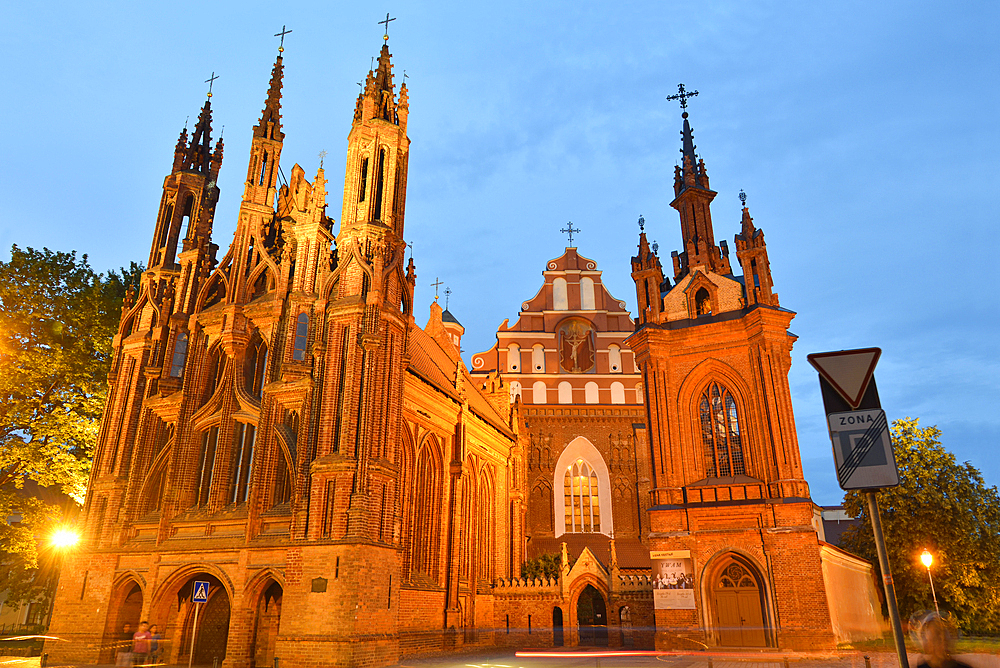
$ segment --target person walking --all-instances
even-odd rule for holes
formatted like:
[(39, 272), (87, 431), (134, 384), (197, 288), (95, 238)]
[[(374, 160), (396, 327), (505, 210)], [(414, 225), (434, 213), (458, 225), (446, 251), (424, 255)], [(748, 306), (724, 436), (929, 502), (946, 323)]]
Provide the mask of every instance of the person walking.
[(923, 653), (917, 668), (972, 668), (967, 664), (952, 658), (952, 652), (954, 645), (954, 634), (951, 627), (936, 612), (932, 612), (924, 618), (917, 632), (922, 647)]

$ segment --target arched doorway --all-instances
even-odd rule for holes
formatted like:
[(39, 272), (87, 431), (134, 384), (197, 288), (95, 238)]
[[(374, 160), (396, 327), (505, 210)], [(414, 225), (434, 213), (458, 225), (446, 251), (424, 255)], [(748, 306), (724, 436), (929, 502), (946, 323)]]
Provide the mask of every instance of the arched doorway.
[(561, 608), (554, 606), (552, 616), (553, 622), (553, 646), (564, 646), (563, 623), (563, 614)]
[[(194, 640), (193, 663), (197, 665), (212, 665), (215, 659), (221, 664), (226, 656), (229, 631), (231, 608), (229, 593), (217, 577), (205, 572), (196, 572), (182, 576), (168, 585), (165, 590), (157, 596), (150, 614), (151, 621), (158, 624), (163, 637), (166, 654), (162, 659), (168, 664), (187, 664), (192, 648), (192, 636)], [(208, 601), (201, 604), (195, 604), (192, 600), (195, 581), (209, 582)], [(193, 634), (196, 605), (200, 606), (197, 622), (197, 632)]]
[(604, 599), (595, 587), (588, 584), (578, 597), (577, 606), (577, 619), (579, 627), (579, 645), (608, 646), (606, 605)]
[(716, 573), (712, 583), (712, 595), (720, 645), (736, 647), (763, 647), (767, 645), (767, 634), (765, 624), (763, 588), (761, 579), (756, 570), (743, 560), (730, 556)]
[(264, 591), (258, 603), (254, 623), (253, 650), (252, 667), (258, 667), (270, 666), (274, 664), (275, 646), (280, 624), (281, 606), (283, 590), (277, 582), (272, 581), (270, 585)]
[(119, 585), (115, 590), (110, 602), (110, 609), (116, 611), (114, 615), (109, 615), (104, 637), (102, 656), (102, 662), (114, 663), (118, 651), (131, 651), (131, 636), (138, 630), (143, 604), (143, 594), (140, 586), (134, 579), (128, 579)]

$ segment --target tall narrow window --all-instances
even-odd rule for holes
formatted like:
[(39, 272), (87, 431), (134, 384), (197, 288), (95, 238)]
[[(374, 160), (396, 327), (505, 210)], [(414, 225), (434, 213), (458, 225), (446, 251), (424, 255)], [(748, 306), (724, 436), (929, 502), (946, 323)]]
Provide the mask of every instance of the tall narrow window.
[(259, 399), (262, 394), (262, 389), (265, 382), (265, 375), (268, 349), (265, 342), (258, 338), (251, 345), (247, 352), (245, 372), (246, 386), (248, 390), (254, 397)]
[(187, 237), (189, 230), (190, 223), (193, 213), (194, 199), (192, 195), (188, 195), (185, 200), (180, 230), (179, 238), (183, 239)]
[(593, 468), (584, 460), (578, 459), (567, 469), (564, 480), (565, 528), (566, 533), (577, 532), (600, 532), (600, 512), (598, 478)]
[(304, 361), (307, 341), (308, 329), (308, 314), (302, 313), (298, 316), (295, 334), (293, 350), (293, 360), (298, 361)]
[(198, 493), (196, 505), (203, 506), (208, 502), (215, 462), (219, 430), (218, 427), (211, 427), (203, 433), (201, 450), (199, 462)]
[(290, 473), (285, 458), (282, 453), (278, 454), (277, 472), (275, 482), (273, 500), (273, 505), (279, 505), (288, 502), (291, 496), (291, 484)]
[(171, 363), (170, 376), (177, 378), (182, 377), (187, 354), (188, 336), (186, 332), (180, 332), (176, 339)]
[(161, 233), (157, 245), (161, 248), (166, 245), (169, 233), (169, 229), (172, 221), (174, 208), (173, 204), (169, 204), (166, 209), (161, 225)]
[(595, 284), (592, 278), (588, 277), (583, 277), (580, 282), (581, 300), (581, 309), (586, 310), (593, 310), (596, 308), (595, 291)]
[(610, 373), (623, 373), (621, 354), (621, 348), (616, 344), (610, 344), (608, 353)]
[(266, 152), (265, 152), (262, 159), (258, 185), (264, 185), (266, 172), (267, 170), (268, 156)]
[(520, 346), (514, 342), (508, 345), (507, 352), (508, 350), (507, 359), (507, 370), (510, 372), (520, 372)]
[(754, 287), (759, 288), (760, 286), (760, 280), (758, 272), (757, 263), (756, 259), (751, 259), (751, 271), (752, 271)]
[(553, 310), (568, 310), (568, 291), (566, 278), (558, 277), (553, 280)]
[(369, 162), (367, 157), (362, 160), (361, 165), (359, 189), (358, 202), (364, 202), (366, 198), (368, 168)]
[(236, 504), (245, 503), (248, 499), (250, 479), (252, 474), (255, 440), (255, 425), (237, 422), (236, 428), (232, 467), (232, 477), (230, 485), (230, 504)]
[(382, 220), (382, 205), (384, 185), (385, 150), (380, 148), (376, 175), (375, 186), (374, 215), (376, 220)]
[(707, 477), (726, 477), (747, 474), (737, 408), (734, 398), (726, 388), (713, 382), (703, 393), (700, 404), (700, 421)]
[(532, 346), (532, 371), (535, 373), (545, 373), (545, 356), (544, 345), (537, 343)]

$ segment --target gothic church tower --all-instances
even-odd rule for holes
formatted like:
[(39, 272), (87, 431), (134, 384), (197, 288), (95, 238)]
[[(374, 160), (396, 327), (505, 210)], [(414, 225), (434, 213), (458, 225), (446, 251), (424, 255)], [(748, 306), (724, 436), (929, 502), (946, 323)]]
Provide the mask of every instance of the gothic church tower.
[[(788, 380), (794, 336), (787, 329), (795, 313), (781, 307), (773, 290), (765, 241), (744, 206), (742, 230), (734, 239), (743, 276), (733, 275), (727, 242), (716, 243), (711, 214), (714, 197), (704, 161), (696, 154), (692, 128), (684, 111), (682, 133), (682, 164), (676, 167), (672, 207), (679, 212), (684, 250), (672, 253), (673, 280), (664, 276), (661, 263), (642, 231), (632, 266), (639, 306), (636, 331), (628, 340), (643, 374), (653, 472), (650, 546), (655, 566), (659, 555), (690, 564), (694, 589), (691, 600), (656, 603), (656, 625), (710, 645), (806, 648), (831, 645), (833, 641), (816, 528), (816, 515), (802, 471)], [(668, 631), (658, 631), (658, 642), (667, 642)]]

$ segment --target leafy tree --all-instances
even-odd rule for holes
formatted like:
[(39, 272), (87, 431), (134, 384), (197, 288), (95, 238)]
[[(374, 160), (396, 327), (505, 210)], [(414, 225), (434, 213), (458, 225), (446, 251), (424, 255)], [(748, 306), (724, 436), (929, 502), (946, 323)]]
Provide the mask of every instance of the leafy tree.
[(80, 502), (85, 494), (91, 458), (104, 405), (112, 339), (120, 320), (122, 299), (127, 289), (137, 285), (143, 267), (134, 263), (120, 273), (96, 274), (89, 265), (86, 256), (14, 246), (9, 263), (0, 261), (0, 563), (5, 581), (0, 584), (14, 588), (9, 599), (31, 598), (31, 575), (38, 564), (37, 541), (57, 521), (62, 511), (51, 503), (52, 493), (36, 494), (40, 488), (52, 488)]
[[(521, 569), (522, 577), (534, 579), (539, 578), (555, 579), (559, 577), (561, 569), (561, 553), (548, 553), (526, 560)], [(570, 556), (570, 569), (577, 560)]]
[[(878, 498), (884, 534), (900, 612), (904, 618), (918, 611), (933, 608), (929, 578), (918, 556), (927, 548), (934, 557), (932, 575), (942, 613), (949, 611), (961, 629), (967, 632), (1000, 634), (1000, 496), (996, 487), (988, 487), (979, 471), (968, 462), (961, 463), (939, 443), (940, 430), (935, 426), (920, 428), (917, 419), (906, 418), (894, 421), (891, 432), (900, 478), (900, 486), (879, 491)], [(842, 542), (847, 549), (871, 561), (879, 568), (866, 498), (862, 492), (852, 491), (845, 495), (844, 505), (849, 514), (860, 519), (860, 525), (846, 531)]]

